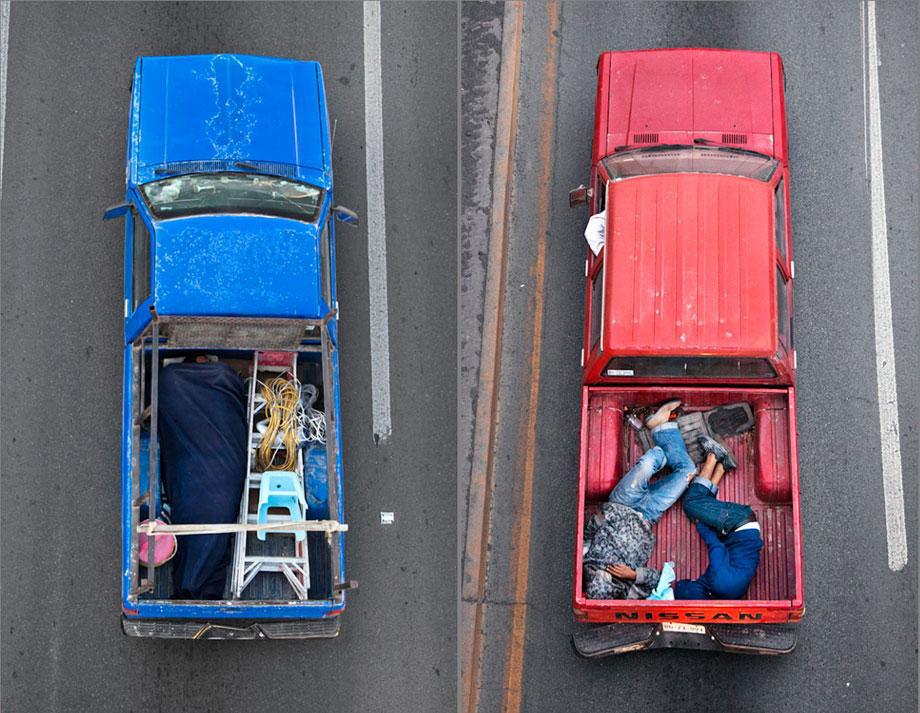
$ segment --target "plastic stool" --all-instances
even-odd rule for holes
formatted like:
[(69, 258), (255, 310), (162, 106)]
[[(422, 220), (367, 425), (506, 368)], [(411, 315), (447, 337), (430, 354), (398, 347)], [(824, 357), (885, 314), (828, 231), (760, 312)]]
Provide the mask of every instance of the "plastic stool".
[[(270, 471), (262, 474), (260, 486), (258, 511), (257, 520), (258, 524), (266, 524), (268, 520), (268, 508), (283, 508), (288, 510), (291, 520), (304, 520), (307, 507), (300, 476), (294, 472), (278, 471)], [(278, 532), (294, 534), (297, 541), (304, 541), (306, 534), (304, 530), (273, 530), (270, 532)], [(268, 533), (264, 530), (258, 530), (257, 535), (259, 540), (265, 541)]]

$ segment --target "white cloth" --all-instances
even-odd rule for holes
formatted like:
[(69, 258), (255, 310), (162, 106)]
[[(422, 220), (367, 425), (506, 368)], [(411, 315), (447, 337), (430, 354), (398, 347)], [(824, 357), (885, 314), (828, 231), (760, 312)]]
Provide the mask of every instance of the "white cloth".
[(605, 245), (606, 221), (605, 211), (591, 216), (584, 232), (584, 236), (594, 254), (598, 255), (600, 251)]
[(655, 589), (648, 597), (649, 600), (675, 600), (674, 590), (673, 592), (672, 584), (676, 578), (674, 567), (674, 562), (670, 561), (663, 564), (658, 583)]
[(756, 520), (751, 522), (747, 523), (736, 528), (735, 531), (736, 532), (749, 529), (755, 529), (760, 531), (760, 525)]

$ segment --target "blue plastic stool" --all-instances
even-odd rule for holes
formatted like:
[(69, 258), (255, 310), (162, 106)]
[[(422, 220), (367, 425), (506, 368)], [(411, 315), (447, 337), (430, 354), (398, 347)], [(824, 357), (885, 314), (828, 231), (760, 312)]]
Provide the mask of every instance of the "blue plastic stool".
[[(262, 473), (260, 487), (258, 513), (257, 520), (258, 524), (266, 524), (268, 520), (268, 508), (282, 508), (287, 509), (291, 520), (304, 520), (307, 508), (301, 477), (294, 472), (278, 471)], [(295, 535), (297, 541), (304, 541), (306, 534), (304, 530), (271, 530), (271, 532), (281, 532)], [(268, 532), (260, 529), (257, 534), (259, 540), (265, 541)]]

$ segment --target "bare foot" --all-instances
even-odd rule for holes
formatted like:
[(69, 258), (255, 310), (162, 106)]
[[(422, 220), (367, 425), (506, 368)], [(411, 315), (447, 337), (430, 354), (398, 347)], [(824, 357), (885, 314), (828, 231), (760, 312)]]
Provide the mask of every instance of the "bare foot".
[(645, 424), (648, 429), (651, 430), (668, 422), (671, 414), (681, 404), (681, 400), (672, 400), (662, 405), (650, 416), (646, 419)]
[(719, 483), (725, 473), (725, 470), (723, 465), (720, 461), (715, 467), (710, 479), (714, 486), (718, 486)]
[(711, 480), (713, 472), (718, 462), (716, 455), (710, 452), (707, 456), (699, 473), (701, 477)]

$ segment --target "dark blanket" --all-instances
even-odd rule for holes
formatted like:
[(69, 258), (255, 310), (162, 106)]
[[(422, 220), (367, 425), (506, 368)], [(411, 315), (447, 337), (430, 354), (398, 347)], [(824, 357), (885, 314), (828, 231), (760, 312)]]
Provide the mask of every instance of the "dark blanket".
[[(159, 378), (159, 417), (160, 473), (174, 524), (233, 523), (237, 520), (246, 471), (248, 425), (242, 379), (227, 365), (218, 363), (174, 363), (162, 369)], [(174, 599), (218, 599), (223, 597), (226, 569), (230, 562), (232, 536), (228, 534), (179, 536), (178, 550), (173, 563)]]

